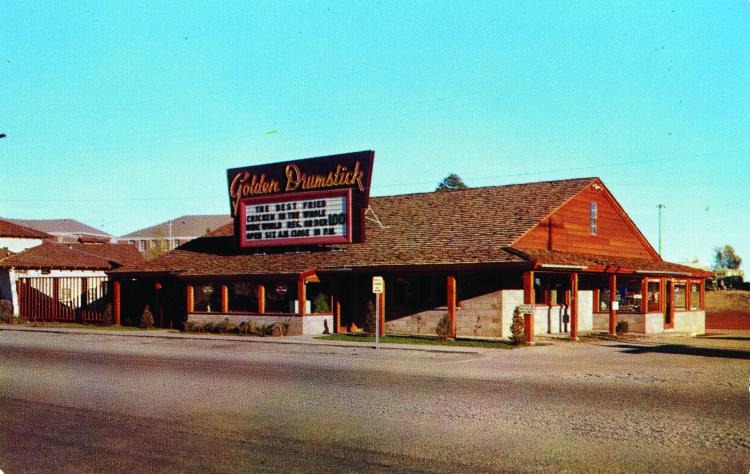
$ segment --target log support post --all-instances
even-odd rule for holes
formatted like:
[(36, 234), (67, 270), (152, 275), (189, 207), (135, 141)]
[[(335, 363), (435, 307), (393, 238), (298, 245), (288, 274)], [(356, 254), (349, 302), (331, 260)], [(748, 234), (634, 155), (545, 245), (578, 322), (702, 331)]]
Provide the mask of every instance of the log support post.
[(229, 296), (228, 285), (226, 284), (222, 284), (221, 287), (221, 312), (224, 313), (228, 313), (229, 311)]
[(447, 277), (447, 305), (450, 329), (450, 333), (449, 337), (454, 340), (456, 336), (456, 281), (455, 277), (451, 275)]
[(114, 325), (120, 325), (121, 317), (121, 284), (119, 280), (114, 280), (113, 285), (113, 321)]
[(616, 336), (616, 311), (615, 307), (616, 297), (616, 280), (617, 278), (615, 274), (611, 274), (609, 277), (609, 304), (608, 302), (609, 310), (609, 336)]
[(186, 309), (187, 313), (191, 313), (194, 312), (194, 286), (192, 285), (187, 285), (186, 288)]
[(304, 276), (299, 276), (297, 283), (297, 293), (298, 309), (298, 313), (301, 317), (305, 315), (306, 307), (306, 281)]
[(578, 340), (578, 273), (571, 273), (570, 278), (570, 291), (571, 295), (570, 300), (571, 300), (570, 309), (571, 327), (570, 336), (571, 340)]
[[(524, 304), (529, 304), (533, 305), (535, 303), (534, 284), (534, 271), (528, 271), (523, 273)], [(524, 314), (524, 328), (525, 342), (528, 344), (534, 344), (534, 314)]]
[(266, 297), (265, 286), (263, 283), (258, 283), (257, 288), (258, 314), (265, 314)]

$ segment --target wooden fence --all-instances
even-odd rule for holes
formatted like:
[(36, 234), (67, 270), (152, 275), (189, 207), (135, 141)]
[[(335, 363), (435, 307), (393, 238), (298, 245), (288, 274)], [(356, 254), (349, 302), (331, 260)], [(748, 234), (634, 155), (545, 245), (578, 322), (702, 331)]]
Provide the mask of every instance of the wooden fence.
[(17, 284), (20, 318), (31, 321), (92, 322), (102, 322), (104, 310), (109, 298), (108, 291), (107, 277), (20, 277)]

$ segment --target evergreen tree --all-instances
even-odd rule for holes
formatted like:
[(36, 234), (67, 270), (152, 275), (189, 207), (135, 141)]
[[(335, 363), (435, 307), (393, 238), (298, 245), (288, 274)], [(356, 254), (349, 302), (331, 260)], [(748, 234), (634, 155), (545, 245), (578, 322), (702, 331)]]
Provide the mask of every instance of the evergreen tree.
[(448, 191), (460, 189), (467, 189), (468, 187), (463, 181), (459, 175), (452, 173), (442, 180), (437, 186), (436, 191)]

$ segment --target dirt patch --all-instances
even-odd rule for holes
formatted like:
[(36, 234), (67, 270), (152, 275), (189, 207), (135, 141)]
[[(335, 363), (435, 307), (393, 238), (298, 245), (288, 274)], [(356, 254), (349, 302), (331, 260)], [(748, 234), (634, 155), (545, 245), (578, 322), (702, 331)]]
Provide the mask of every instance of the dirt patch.
[(706, 317), (706, 329), (750, 330), (750, 292), (744, 291), (715, 291), (705, 293)]

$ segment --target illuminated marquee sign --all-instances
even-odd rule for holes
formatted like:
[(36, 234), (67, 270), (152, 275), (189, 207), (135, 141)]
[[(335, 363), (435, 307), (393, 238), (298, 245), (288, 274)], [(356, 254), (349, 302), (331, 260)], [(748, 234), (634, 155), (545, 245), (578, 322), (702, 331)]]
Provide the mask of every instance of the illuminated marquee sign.
[(300, 193), (293, 196), (278, 196), (274, 198), (250, 198), (243, 200), (240, 210), (240, 244), (244, 247), (274, 245), (301, 245), (313, 243), (351, 243), (351, 214), (350, 210), (351, 190)]
[(231, 169), (227, 171), (231, 210), (235, 225), (235, 234), (241, 247), (336, 244), (364, 241), (364, 213), (368, 204), (372, 164), (374, 151), (360, 152), (250, 167)]

